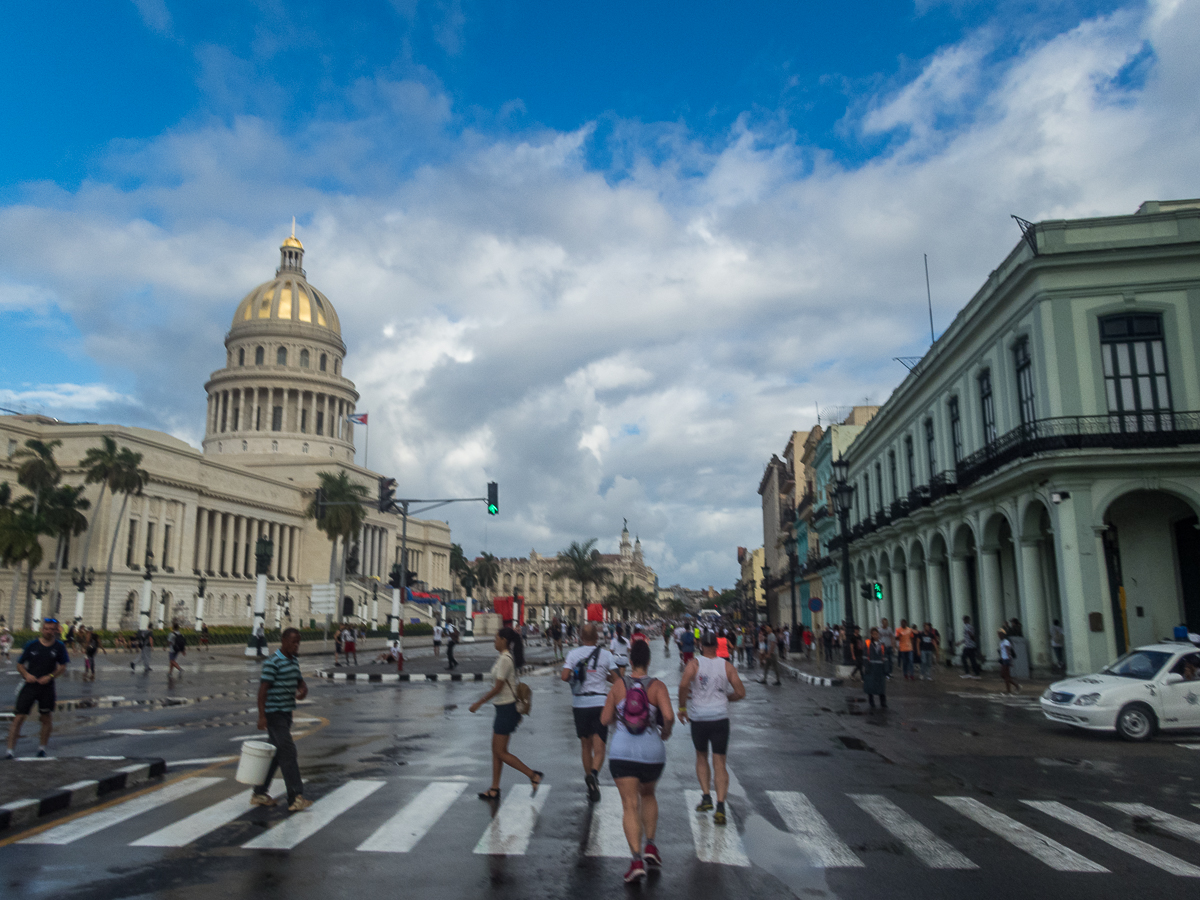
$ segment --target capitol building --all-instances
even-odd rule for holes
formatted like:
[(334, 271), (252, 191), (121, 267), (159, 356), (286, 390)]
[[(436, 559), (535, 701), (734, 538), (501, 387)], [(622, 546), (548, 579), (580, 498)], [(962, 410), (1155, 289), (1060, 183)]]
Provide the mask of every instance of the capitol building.
[[(150, 477), (141, 494), (130, 495), (122, 513), (122, 496), (106, 493), (98, 510), (99, 485), (88, 485), (90, 542), (85, 535), (69, 540), (58, 596), (52, 596), (54, 538), (43, 538), (43, 560), (33, 573), (34, 586), (42, 586), (41, 609), (70, 619), (76, 604), (70, 570), (95, 568), (95, 582), (84, 590), (83, 622), (101, 626), (104, 575), (111, 548), (115, 547), (107, 627), (135, 628), (147, 560), (151, 560), (153, 619), (193, 623), (202, 575), (206, 582), (204, 621), (211, 625), (251, 625), (255, 584), (254, 543), (262, 535), (275, 545), (268, 582), (266, 625), (307, 624), (327, 611), (312, 601), (314, 584), (332, 600), (331, 554), (342, 555), (307, 514), (321, 472), (344, 473), (368, 489), (368, 503), (376, 497), (379, 474), (355, 464), (355, 429), (351, 421), (359, 396), (344, 369), (346, 353), (337, 312), (328, 297), (309, 283), (303, 266), (304, 248), (294, 235), (284, 240), (276, 276), (250, 291), (236, 307), (225, 341), (224, 365), (206, 383), (205, 435), (201, 451), (163, 432), (117, 425), (71, 424), (38, 415), (0, 416), (0, 479), (16, 488), (17, 452), (30, 439), (63, 442), (54, 452), (66, 484), (81, 485), (85, 475), (77, 463), (106, 437), (142, 456), (142, 467)], [(391, 607), (387, 578), (400, 557), (401, 518), (366, 507), (366, 523), (350, 551), (359, 560), (358, 575), (347, 578), (345, 595), (357, 619), (385, 623)], [(448, 598), (451, 589), (449, 525), (443, 521), (408, 519), (408, 567), (420, 581), (413, 586)], [(0, 577), (0, 615), (19, 626), (25, 613), (26, 579), (10, 568), (11, 578)], [(429, 607), (409, 604), (403, 616), (429, 619)]]

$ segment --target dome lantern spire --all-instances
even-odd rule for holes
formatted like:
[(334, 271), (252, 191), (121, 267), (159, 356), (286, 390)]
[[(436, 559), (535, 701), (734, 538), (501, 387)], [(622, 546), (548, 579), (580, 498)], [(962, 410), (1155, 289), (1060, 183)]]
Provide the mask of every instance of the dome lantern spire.
[(304, 250), (302, 243), (295, 236), (295, 217), (293, 217), (291, 234), (283, 243), (280, 248), (281, 254), (281, 262), (276, 274), (277, 276), (285, 272), (293, 272), (305, 277), (305, 271), (302, 266)]

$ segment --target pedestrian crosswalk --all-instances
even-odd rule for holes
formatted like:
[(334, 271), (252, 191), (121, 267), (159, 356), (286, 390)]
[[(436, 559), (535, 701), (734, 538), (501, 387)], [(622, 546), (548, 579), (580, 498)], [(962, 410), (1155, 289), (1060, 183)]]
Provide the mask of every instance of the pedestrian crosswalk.
[[(701, 799), (700, 791), (659, 787), (659, 846), (670, 847), (673, 860), (736, 868), (751, 868), (755, 850), (749, 820), (756, 817), (793, 839), (804, 864), (819, 869), (864, 870), (882, 858), (872, 854), (883, 845), (931, 871), (966, 872), (1010, 864), (1013, 850), (1055, 872), (1098, 875), (1148, 866), (1175, 878), (1200, 878), (1200, 821), (1138, 802), (1095, 802), (1019, 799), (1002, 802), (966, 796), (921, 797), (860, 793), (808, 795), (798, 791), (767, 791), (759, 807), (739, 788), (727, 805), (729, 825), (715, 826), (712, 815), (693, 811)], [(582, 822), (581, 851), (587, 857), (628, 859), (621, 799), (613, 787), (604, 787), (599, 803), (587, 806), (580, 791), (556, 791), (546, 782), (535, 793), (527, 783), (506, 788), (496, 809), (465, 798), (467, 785), (464, 779), (430, 781), (410, 791), (411, 780), (352, 779), (321, 795), (310, 809), (298, 815), (256, 810), (249, 806), (250, 792), (216, 776), (186, 778), (51, 827), (23, 839), (20, 843), (62, 846), (111, 834), (135, 848), (175, 848), (237, 834), (242, 850), (290, 851), (330, 834), (339, 847), (372, 854), (436, 853), (452, 850), (488, 856), (521, 857), (534, 850), (537, 841), (565, 836), (539, 833), (539, 822), (550, 808), (559, 823), (569, 804), (568, 822)], [(224, 829), (251, 815), (263, 830), (247, 840), (245, 829)], [(282, 782), (271, 785), (274, 798), (285, 796)]]

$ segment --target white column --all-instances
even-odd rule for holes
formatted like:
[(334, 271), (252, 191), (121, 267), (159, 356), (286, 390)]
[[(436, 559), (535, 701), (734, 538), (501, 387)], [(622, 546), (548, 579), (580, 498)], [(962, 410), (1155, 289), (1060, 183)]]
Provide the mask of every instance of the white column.
[(1048, 628), (1049, 620), (1041, 569), (1041, 542), (1037, 540), (1020, 541), (1020, 552), (1018, 560), (1022, 615), (1022, 619), (1029, 649), (1031, 667), (1049, 669), (1051, 665)]
[(234, 576), (241, 576), (244, 563), (243, 548), (243, 533), (245, 522), (244, 516), (236, 515), (232, 519), (231, 536), (231, 563), (230, 574)]
[(465, 601), (465, 611), (466, 615), (463, 639), (463, 643), (473, 643), (475, 640), (473, 626), (473, 599), (469, 594)]
[(948, 646), (948, 636), (944, 590), (943, 561), (930, 562), (927, 558), (925, 570), (928, 593), (928, 600), (929, 616), (934, 628), (942, 637), (943, 648)]
[(910, 626), (917, 630), (923, 629), (924, 617), (924, 599), (921, 592), (920, 578), (922, 570), (917, 565), (910, 563), (906, 571), (906, 592), (907, 596)]
[(200, 506), (197, 510), (197, 527), (196, 556), (194, 569), (203, 574), (206, 570), (205, 561), (207, 552), (208, 536), (209, 510)]
[(204, 624), (206, 611), (205, 608), (205, 596), (201, 594), (197, 596), (194, 630), (200, 633)]
[(149, 630), (151, 622), (151, 605), (152, 579), (144, 576), (141, 593), (139, 616), (139, 628), (142, 630)]
[(400, 603), (400, 592), (399, 588), (392, 588), (392, 594), (391, 613), (389, 619), (389, 630), (391, 639), (396, 640), (400, 638), (400, 618), (401, 614)]
[[(957, 644), (961, 647), (963, 617), (970, 614), (969, 579), (967, 569), (967, 556), (963, 554), (951, 554), (950, 566), (951, 618), (952, 633)], [(974, 623), (977, 631), (979, 623)]]
[(167, 599), (167, 592), (164, 590), (160, 590), (159, 595), (157, 623), (160, 629), (165, 627), (166, 623), (166, 619), (168, 611), (166, 605)]
[(229, 561), (231, 538), (230, 515), (223, 513), (217, 513), (214, 538), (216, 542), (220, 557), (220, 563), (217, 571), (224, 576), (230, 572)]
[(280, 579), (286, 581), (289, 574), (290, 562), (290, 527), (285, 525), (280, 525), (277, 530), (279, 538), (280, 570), (279, 571)]
[(993, 545), (989, 545), (980, 549), (979, 556), (980, 615), (979, 632), (979, 642), (983, 659), (992, 659), (998, 655), (998, 639), (997, 635), (1002, 619), (1002, 598), (1000, 592), (1000, 569), (999, 548)]

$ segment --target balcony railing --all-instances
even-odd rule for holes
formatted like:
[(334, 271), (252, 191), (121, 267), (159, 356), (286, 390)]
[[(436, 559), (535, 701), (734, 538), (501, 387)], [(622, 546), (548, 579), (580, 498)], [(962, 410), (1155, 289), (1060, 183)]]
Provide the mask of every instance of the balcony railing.
[(1171, 447), (1200, 443), (1200, 412), (1165, 412), (1077, 416), (1040, 419), (1013, 429), (960, 461), (956, 466), (957, 483), (961, 490), (1013, 461), (1046, 452), (1086, 449), (1141, 449)]
[(952, 470), (939, 473), (932, 478), (929, 486), (930, 502), (935, 502), (958, 491), (956, 472)]
[(813, 503), (813, 496), (812, 492), (806, 492), (802, 497), (796, 509), (797, 518), (802, 518), (805, 512), (810, 509)]

